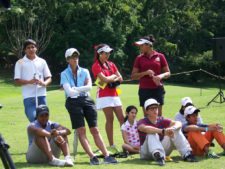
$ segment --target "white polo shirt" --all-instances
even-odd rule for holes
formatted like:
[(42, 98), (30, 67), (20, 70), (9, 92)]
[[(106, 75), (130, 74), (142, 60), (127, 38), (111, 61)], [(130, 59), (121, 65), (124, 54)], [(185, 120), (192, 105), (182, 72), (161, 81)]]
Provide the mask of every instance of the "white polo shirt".
[[(44, 78), (50, 77), (52, 76), (47, 64), (45, 60), (37, 56), (32, 60), (28, 59), (26, 55), (24, 57), (16, 62), (15, 69), (14, 79), (30, 80), (34, 78), (35, 75), (36, 79), (44, 80)], [(24, 99), (27, 98), (36, 96), (36, 85), (34, 84), (27, 84), (22, 86), (22, 94)], [(37, 89), (37, 96), (46, 96), (46, 87), (40, 86), (38, 84)]]

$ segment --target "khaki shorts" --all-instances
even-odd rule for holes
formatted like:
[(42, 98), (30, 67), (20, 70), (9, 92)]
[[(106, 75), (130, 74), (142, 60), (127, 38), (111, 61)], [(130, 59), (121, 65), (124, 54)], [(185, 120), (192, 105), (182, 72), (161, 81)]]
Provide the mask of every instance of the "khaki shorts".
[[(49, 162), (49, 161), (45, 153), (36, 145), (35, 141), (33, 141), (31, 145), (29, 147), (27, 152), (26, 157), (28, 163), (45, 163)], [(53, 155), (57, 158), (59, 158), (61, 153), (61, 149), (57, 146), (53, 139), (51, 139), (50, 144)]]

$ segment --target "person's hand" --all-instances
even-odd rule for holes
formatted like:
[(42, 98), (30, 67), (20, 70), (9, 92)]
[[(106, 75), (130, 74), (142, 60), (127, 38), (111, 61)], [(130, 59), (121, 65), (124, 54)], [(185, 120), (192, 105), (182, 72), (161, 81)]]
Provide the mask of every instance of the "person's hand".
[(59, 134), (58, 130), (54, 129), (52, 129), (51, 132), (51, 136), (54, 137), (58, 136)]
[(34, 79), (29, 80), (28, 83), (29, 84), (37, 84), (38, 82), (38, 80), (33, 78)]
[(54, 140), (59, 144), (63, 144), (65, 141), (63, 137), (59, 135), (55, 137)]
[(110, 80), (114, 82), (117, 77), (117, 75), (113, 74), (110, 76)]
[(46, 83), (45, 82), (41, 80), (37, 80), (37, 84), (44, 87), (46, 86)]
[(161, 77), (159, 76), (153, 76), (152, 79), (153, 77), (153, 81), (157, 86), (161, 86), (162, 85), (161, 82)]
[(216, 124), (216, 128), (218, 132), (223, 132), (223, 126), (219, 124)]
[(174, 137), (174, 128), (166, 128), (165, 131), (165, 135), (170, 137)]
[(149, 70), (146, 71), (145, 74), (151, 76), (149, 77), (153, 77), (155, 73), (154, 72), (154, 71), (149, 69)]

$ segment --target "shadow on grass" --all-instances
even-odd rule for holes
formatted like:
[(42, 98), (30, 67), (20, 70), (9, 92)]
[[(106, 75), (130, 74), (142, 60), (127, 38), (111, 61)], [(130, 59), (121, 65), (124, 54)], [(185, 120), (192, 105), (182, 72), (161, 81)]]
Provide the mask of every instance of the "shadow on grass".
[(20, 169), (18, 168), (31, 168), (29, 167), (34, 168), (47, 168), (54, 167), (55, 169), (55, 166), (51, 166), (46, 163), (44, 164), (33, 164), (25, 162), (16, 162), (14, 163), (16, 167), (16, 168)]

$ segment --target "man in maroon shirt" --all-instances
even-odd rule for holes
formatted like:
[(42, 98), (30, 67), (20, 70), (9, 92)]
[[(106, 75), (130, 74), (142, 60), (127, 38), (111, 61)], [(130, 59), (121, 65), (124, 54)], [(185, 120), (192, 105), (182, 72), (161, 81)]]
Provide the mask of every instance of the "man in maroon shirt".
[(181, 131), (182, 124), (178, 121), (174, 121), (169, 119), (164, 119), (162, 116), (158, 117), (158, 111), (159, 103), (154, 99), (149, 99), (145, 101), (144, 107), (146, 111), (146, 117), (142, 119), (138, 122), (138, 130), (140, 138), (141, 147), (140, 151), (140, 155), (142, 159), (155, 159), (157, 163), (161, 166), (165, 165), (165, 156), (169, 156), (173, 149), (177, 149), (181, 155), (184, 160), (190, 162), (195, 162), (196, 160), (192, 154), (192, 150), (187, 140)]

